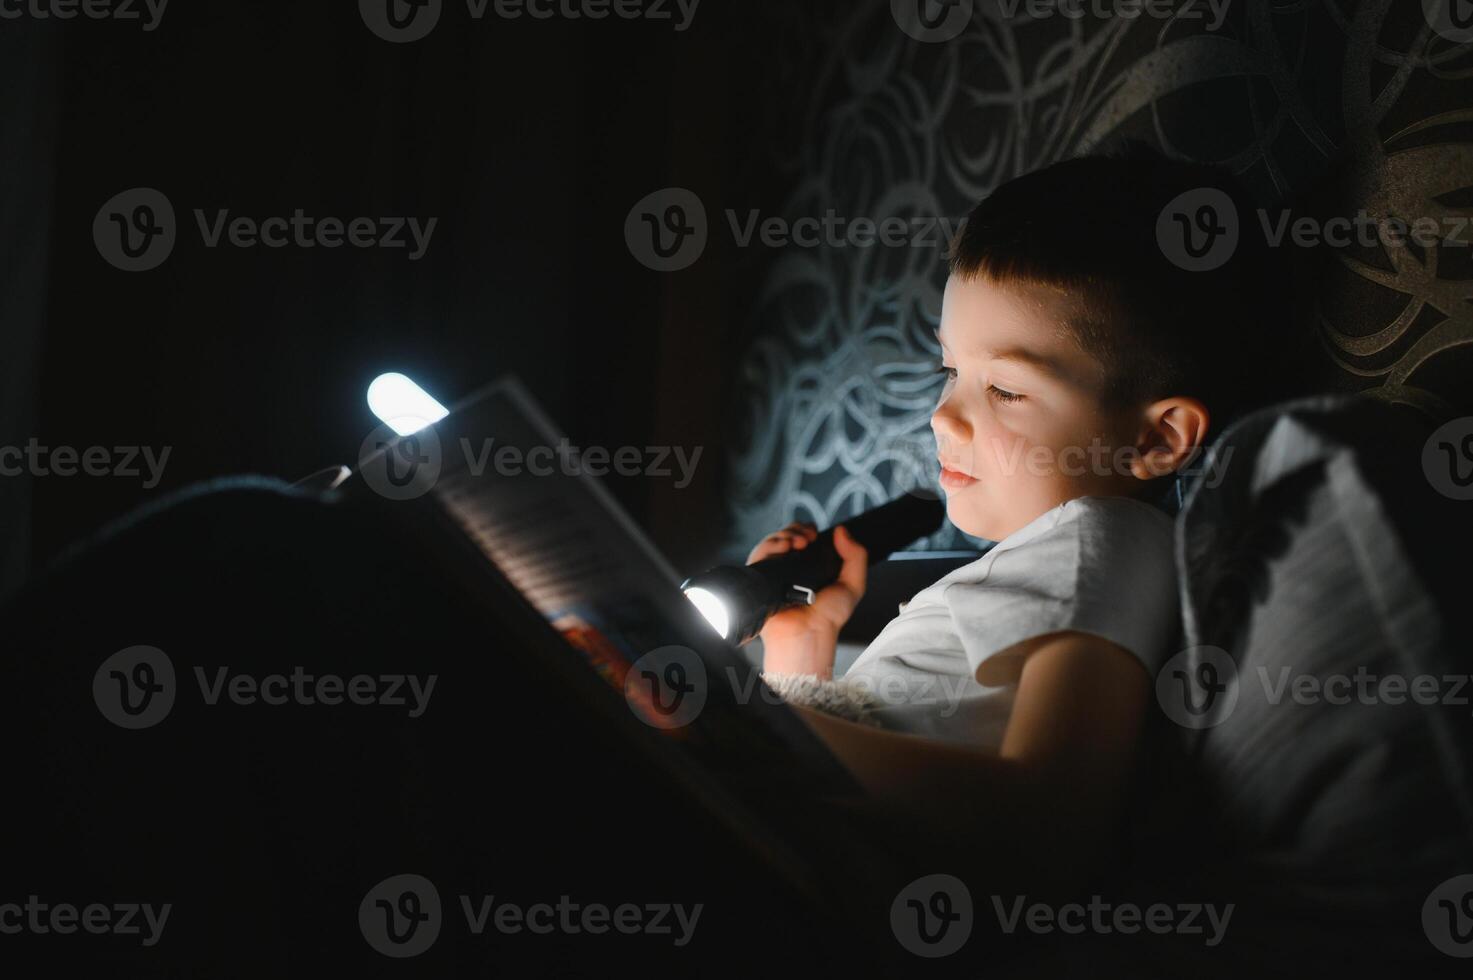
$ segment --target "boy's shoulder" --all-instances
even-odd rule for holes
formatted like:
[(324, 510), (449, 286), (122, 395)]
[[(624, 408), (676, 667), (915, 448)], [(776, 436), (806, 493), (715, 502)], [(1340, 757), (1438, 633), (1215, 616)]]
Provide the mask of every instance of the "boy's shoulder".
[(1081, 529), (1115, 534), (1127, 532), (1169, 538), (1174, 537), (1175, 519), (1160, 507), (1132, 497), (1116, 496), (1086, 496), (1069, 500), (1059, 506), (1057, 525), (1078, 524)]
[(1132, 498), (1092, 496), (1071, 499), (1053, 508), (1000, 541), (975, 561), (956, 569), (926, 589), (932, 599), (940, 600), (950, 585), (998, 584), (999, 578), (1020, 572), (1026, 577), (1071, 577), (1104, 569), (1140, 564), (1142, 560), (1174, 570), (1175, 519), (1157, 506)]
[(989, 554), (1007, 552), (1054, 539), (1095, 539), (1107, 545), (1122, 546), (1133, 539), (1144, 545), (1171, 541), (1174, 537), (1175, 519), (1157, 506), (1134, 498), (1119, 496), (1084, 496), (1065, 501), (999, 542)]

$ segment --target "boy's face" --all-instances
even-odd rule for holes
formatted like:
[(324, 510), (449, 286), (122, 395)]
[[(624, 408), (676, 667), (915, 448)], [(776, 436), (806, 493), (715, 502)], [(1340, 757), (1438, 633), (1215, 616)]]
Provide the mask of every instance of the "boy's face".
[(939, 333), (948, 381), (931, 421), (943, 469), (941, 480), (952, 522), (966, 533), (997, 541), (1063, 502), (1080, 496), (1129, 494), (1140, 485), (1115, 453), (1121, 447), (1134, 447), (1142, 418), (1129, 411), (1106, 411), (1100, 400), (1106, 375), (1101, 362), (1083, 350), (1062, 325), (1073, 310), (1069, 296), (1060, 290), (1020, 283), (1002, 286), (980, 275), (967, 280), (953, 276), (947, 284)]

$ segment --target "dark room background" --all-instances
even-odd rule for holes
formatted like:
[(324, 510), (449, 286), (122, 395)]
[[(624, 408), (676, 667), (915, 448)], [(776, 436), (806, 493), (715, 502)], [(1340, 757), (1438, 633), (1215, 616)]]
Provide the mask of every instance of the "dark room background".
[[(796, 515), (826, 521), (893, 494), (926, 451), (924, 430), (936, 393), (931, 336), (945, 279), (945, 230), (1004, 179), (1127, 135), (1240, 172), (1265, 207), (1447, 218), (1473, 214), (1469, 50), (1436, 35), (1413, 0), (1237, 0), (1224, 19), (1012, 18), (980, 0), (945, 42), (912, 36), (901, 0), (702, 0), (692, 18), (587, 21), (477, 18), (449, 0), (428, 37), (398, 44), (375, 35), (354, 3), (171, 5), (154, 30), (123, 21), (0, 21), (3, 265), (0, 269), (0, 445), (169, 447), (163, 479), (0, 479), (0, 557), (6, 589), (109, 518), (201, 478), (252, 471), (295, 479), (333, 462), (351, 463), (372, 422), (362, 392), (380, 371), (403, 370), (447, 402), (505, 371), (521, 375), (576, 445), (703, 447), (694, 482), (615, 477), (612, 489), (680, 566), (735, 552)], [(1305, 385), (1365, 388), (1439, 412), (1468, 407), (1469, 250), (1451, 242), (1427, 250), (1327, 249), (1304, 257), (1297, 320), (1317, 338), (1318, 366)], [(425, 256), (410, 262), (406, 249), (205, 247), (193, 210), (244, 216), (436, 217)], [(179, 243), (156, 270), (124, 273), (101, 258), (91, 230), (104, 201), (139, 186), (161, 190), (178, 214)], [(636, 204), (671, 187), (692, 191), (704, 208), (705, 249), (677, 270), (649, 269), (625, 235)], [(902, 247), (741, 243), (752, 216), (856, 220), (904, 216), (932, 234)], [(945, 530), (932, 546), (964, 543)]]

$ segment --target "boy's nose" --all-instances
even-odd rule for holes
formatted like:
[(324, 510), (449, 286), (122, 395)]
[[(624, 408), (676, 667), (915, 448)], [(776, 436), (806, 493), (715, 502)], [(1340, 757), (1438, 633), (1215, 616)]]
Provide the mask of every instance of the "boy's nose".
[(949, 444), (966, 446), (971, 440), (971, 429), (965, 422), (948, 409), (945, 402), (932, 413), (931, 426), (938, 442), (938, 446)]

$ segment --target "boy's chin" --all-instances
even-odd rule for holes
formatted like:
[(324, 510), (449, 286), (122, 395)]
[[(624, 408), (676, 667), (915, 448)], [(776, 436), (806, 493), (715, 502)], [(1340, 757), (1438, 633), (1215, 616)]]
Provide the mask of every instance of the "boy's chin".
[(992, 541), (1001, 540), (995, 519), (990, 521), (975, 501), (960, 499), (960, 495), (947, 496), (947, 517), (953, 525), (967, 535)]

